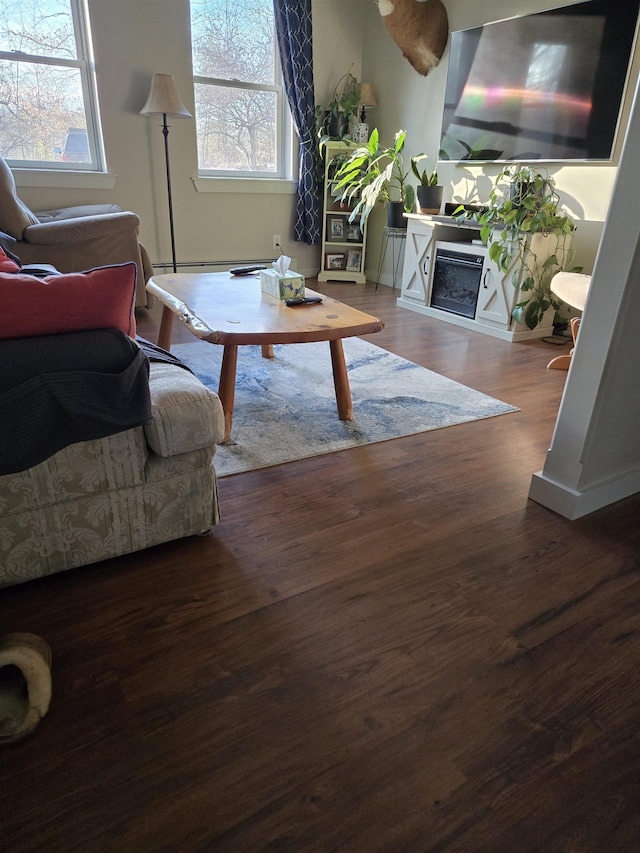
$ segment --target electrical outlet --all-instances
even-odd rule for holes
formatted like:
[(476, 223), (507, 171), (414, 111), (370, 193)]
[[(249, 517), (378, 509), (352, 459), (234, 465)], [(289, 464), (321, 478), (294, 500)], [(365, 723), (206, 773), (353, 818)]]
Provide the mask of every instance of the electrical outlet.
[(276, 249), (280, 248), (281, 239), (281, 235), (275, 235), (274, 233), (273, 238), (273, 248)]

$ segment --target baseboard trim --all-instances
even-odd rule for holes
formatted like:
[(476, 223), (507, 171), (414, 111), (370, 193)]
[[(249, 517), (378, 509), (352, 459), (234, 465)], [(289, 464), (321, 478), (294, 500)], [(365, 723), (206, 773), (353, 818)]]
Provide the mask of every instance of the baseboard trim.
[(408, 299), (401, 295), (395, 302), (398, 306), (424, 315), (436, 319), (476, 332), (489, 335), (510, 342), (517, 342), (536, 339), (552, 334), (553, 326), (550, 320), (532, 330), (518, 327), (512, 329), (494, 324), (488, 321), (476, 321), (475, 319), (457, 315), (435, 308), (427, 306), (416, 300)]
[(550, 479), (541, 472), (533, 473), (528, 498), (571, 520), (575, 520), (640, 492), (640, 472), (634, 471), (612, 480), (597, 484), (585, 490), (575, 490)]

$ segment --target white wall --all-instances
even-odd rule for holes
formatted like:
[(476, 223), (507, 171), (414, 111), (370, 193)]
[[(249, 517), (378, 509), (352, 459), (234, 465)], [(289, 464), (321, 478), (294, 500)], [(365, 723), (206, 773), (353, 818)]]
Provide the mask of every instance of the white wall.
[(325, 104), (331, 100), (336, 84), (345, 73), (350, 71), (358, 80), (362, 82), (362, 57), (364, 46), (363, 19), (370, 4), (370, 0), (312, 0), (314, 76), (316, 103)]

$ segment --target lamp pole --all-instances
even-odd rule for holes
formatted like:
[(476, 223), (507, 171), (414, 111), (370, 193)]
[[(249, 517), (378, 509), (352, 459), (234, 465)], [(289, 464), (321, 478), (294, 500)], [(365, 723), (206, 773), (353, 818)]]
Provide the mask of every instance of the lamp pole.
[(164, 139), (167, 185), (169, 216), (173, 273), (177, 273), (176, 249), (175, 240), (173, 210), (169, 150), (168, 142), (169, 128), (167, 124), (167, 114), (163, 112), (163, 124), (162, 131)]
[(162, 131), (164, 139), (165, 160), (171, 244), (172, 267), (174, 274), (177, 273), (177, 266), (171, 181), (169, 147), (168, 137), (169, 133), (169, 128), (166, 117), (171, 116), (178, 118), (192, 118), (191, 114), (183, 104), (178, 94), (173, 76), (169, 74), (157, 73), (153, 75), (151, 86), (147, 100), (139, 114), (147, 116), (162, 116)]

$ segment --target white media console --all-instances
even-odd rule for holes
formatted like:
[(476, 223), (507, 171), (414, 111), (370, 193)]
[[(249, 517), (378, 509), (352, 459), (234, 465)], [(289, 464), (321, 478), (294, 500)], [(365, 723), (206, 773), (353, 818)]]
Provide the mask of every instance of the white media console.
[(480, 227), (470, 222), (459, 226), (450, 216), (406, 214), (408, 221), (401, 294), (397, 301), (398, 306), (460, 326), (510, 341), (516, 341), (542, 337), (552, 333), (554, 313), (551, 309), (545, 316), (543, 323), (533, 330), (513, 320), (512, 312), (520, 297), (520, 290), (512, 284), (514, 268), (505, 273), (488, 257), (488, 248), (480, 241)]

